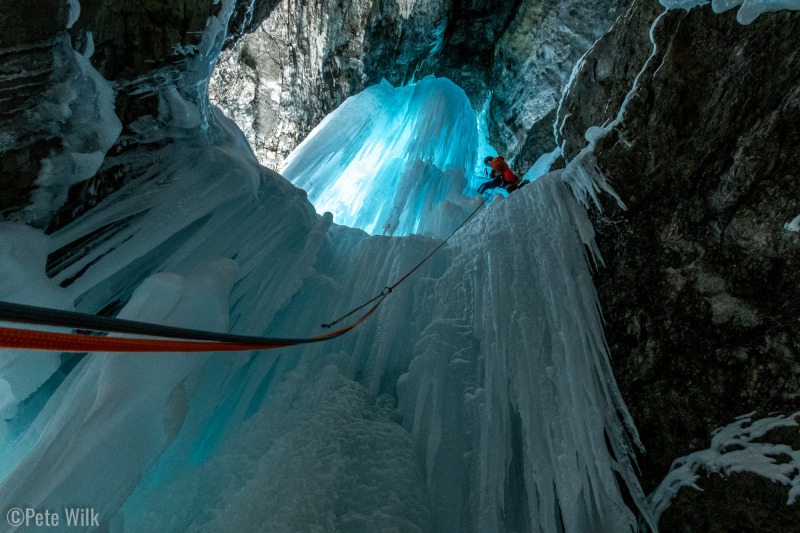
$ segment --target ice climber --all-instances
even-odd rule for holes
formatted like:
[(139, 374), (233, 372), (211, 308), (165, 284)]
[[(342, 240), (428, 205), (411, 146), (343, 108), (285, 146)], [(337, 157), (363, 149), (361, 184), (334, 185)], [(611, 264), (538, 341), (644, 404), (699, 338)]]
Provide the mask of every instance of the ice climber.
[(491, 180), (482, 184), (478, 189), (478, 193), (482, 194), (487, 190), (501, 187), (510, 193), (520, 187), (520, 181), (507, 164), (502, 156), (495, 157), (487, 156), (484, 160), (485, 165), (489, 166), (492, 170), (490, 176)]

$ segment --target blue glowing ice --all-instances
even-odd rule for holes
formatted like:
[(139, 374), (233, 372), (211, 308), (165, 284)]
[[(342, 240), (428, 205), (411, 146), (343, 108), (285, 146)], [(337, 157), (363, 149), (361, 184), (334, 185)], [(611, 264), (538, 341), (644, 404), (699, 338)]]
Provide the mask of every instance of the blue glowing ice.
[(324, 120), (286, 160), (282, 172), (287, 179), (308, 192), (309, 199), (320, 213), (331, 212), (336, 223), (362, 229), (372, 234), (399, 235), (414, 233), (440, 234), (452, 229), (471, 201), (462, 193), (475, 193), (475, 178), (473, 171), (477, 157), (478, 135), (476, 116), (463, 90), (447, 79), (428, 77), (412, 85), (396, 88), (384, 81), (347, 100)]
[[(324, 343), (250, 354), (89, 354), (66, 368), (58, 354), (42, 354), (34, 366), (26, 353), (6, 351), (0, 358), (0, 509), (23, 503), (51, 510), (78, 501), (99, 511), (103, 529), (111, 531), (496, 531), (516, 529), (535, 532), (632, 531), (638, 522), (623, 492), (647, 515), (646, 503), (631, 460), (637, 434), (613, 378), (585, 249), (594, 250), (592, 225), (581, 201), (607, 187), (601, 175), (588, 165), (547, 174), (534, 184), (484, 209), (356, 331)], [(49, 235), (16, 224), (0, 224), (0, 298), (95, 313), (117, 307), (123, 317), (174, 325), (289, 337), (319, 334), (319, 326), (382, 291), (440, 243), (423, 235), (373, 236), (332, 222), (362, 227), (372, 233), (441, 235), (460, 222), (478, 201), (468, 196), (480, 180), (475, 165), (489, 148), (481, 139), (485, 130), (460, 88), (445, 79), (427, 78), (401, 89), (382, 82), (343, 104), (291, 155), (284, 172), (312, 198), (319, 215), (300, 190), (257, 163), (241, 132), (202, 97), (204, 76), (234, 5), (226, 0), (217, 19), (210, 20), (191, 75), (178, 86), (150, 87), (160, 100), (158, 121), (138, 123), (137, 136), (170, 140), (154, 151), (141, 141), (133, 155), (148, 162), (143, 174), (79, 219)], [(68, 250), (71, 258), (58, 271), (43, 274), (48, 255)], [(557, 151), (533, 167), (543, 172)]]

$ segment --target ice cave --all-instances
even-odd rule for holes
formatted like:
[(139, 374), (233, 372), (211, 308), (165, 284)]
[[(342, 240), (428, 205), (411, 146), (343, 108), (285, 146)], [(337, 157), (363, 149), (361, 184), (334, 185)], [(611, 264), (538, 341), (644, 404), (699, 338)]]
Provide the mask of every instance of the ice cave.
[[(280, 0), (117, 1), (43, 0), (35, 13), (21, 4), (4, 6), (0, 62), (0, 531), (217, 532), (506, 532), (511, 533), (786, 532), (800, 525), (800, 150), (800, 3), (796, 0), (468, 0), (370, 0), (299, 2)], [(478, 191), (491, 177), (486, 158), (503, 156), (525, 187)]]

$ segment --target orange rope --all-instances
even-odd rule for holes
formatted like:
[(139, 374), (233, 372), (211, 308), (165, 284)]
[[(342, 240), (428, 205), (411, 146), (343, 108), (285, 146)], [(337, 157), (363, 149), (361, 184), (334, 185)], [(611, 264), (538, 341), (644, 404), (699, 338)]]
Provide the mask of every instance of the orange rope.
[(486, 202), (486, 197), (456, 229), (424, 258), (391, 286), (387, 286), (380, 294), (334, 321), (322, 326), (328, 328), (377, 301), (360, 319), (350, 325), (325, 334), (307, 338), (290, 339), (243, 336), (160, 326), (144, 323), (9, 303), (0, 301), (0, 320), (13, 322), (85, 329), (98, 332), (108, 332), (142, 334), (161, 338), (139, 338), (92, 335), (81, 333), (61, 333), (45, 331), (0, 327), (0, 348), (84, 353), (89, 352), (112, 352), (119, 353), (142, 352), (224, 352), (272, 349), (310, 343), (323, 342), (340, 336), (356, 327), (373, 314), (385, 297), (423, 265), (458, 231), (471, 219)]
[(54, 332), (0, 327), (0, 348), (82, 353), (89, 352), (103, 352), (124, 353), (141, 352), (145, 353), (162, 352), (188, 353), (193, 352), (227, 352), (257, 350), (264, 350), (325, 341), (341, 336), (365, 321), (379, 306), (381, 300), (356, 322), (338, 330), (310, 338), (282, 340), (278, 342), (268, 339), (263, 342), (248, 343), (180, 340), (147, 339)]

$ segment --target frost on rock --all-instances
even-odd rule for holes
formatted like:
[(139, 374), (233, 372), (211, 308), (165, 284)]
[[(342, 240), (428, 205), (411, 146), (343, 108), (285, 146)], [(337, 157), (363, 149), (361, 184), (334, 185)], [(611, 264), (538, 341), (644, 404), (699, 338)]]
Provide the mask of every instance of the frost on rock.
[(43, 124), (42, 128), (54, 137), (62, 137), (63, 150), (53, 153), (43, 161), (35, 183), (37, 187), (32, 194), (32, 204), (26, 208), (22, 218), (35, 220), (55, 211), (63, 202), (70, 186), (93, 176), (102, 163), (106, 153), (120, 134), (122, 126), (115, 112), (115, 89), (94, 68), (87, 57), (73, 50), (69, 36), (65, 34), (57, 40), (54, 49), (54, 63), (53, 84), (36, 107), (30, 110), (27, 119), (31, 124)]
[(784, 225), (784, 229), (791, 232), (800, 233), (800, 215), (799, 215), (793, 219), (789, 222)]
[(475, 190), (477, 178), (473, 176), (478, 140), (476, 117), (464, 92), (449, 80), (428, 77), (413, 85), (395, 88), (385, 81), (350, 98), (321, 122), (287, 159), (281, 171), (295, 185), (304, 189), (319, 212), (332, 212), (335, 223), (363, 229), (371, 234), (402, 235), (413, 233), (448, 234), (456, 227), (445, 220), (457, 221), (469, 208), (469, 199), (461, 194), (467, 189)]
[(730, 10), (738, 6), (737, 21), (741, 24), (746, 25), (752, 23), (757, 17), (766, 12), (785, 10), (800, 10), (800, 0), (712, 0), (712, 8), (715, 13), (719, 13)]
[(787, 445), (763, 442), (765, 435), (776, 428), (787, 427), (795, 427), (799, 425), (800, 411), (787, 417), (775, 416), (758, 419), (753, 418), (754, 413), (741, 416), (734, 422), (713, 432), (710, 448), (698, 451), (674, 461), (670, 471), (658, 487), (647, 498), (656, 521), (669, 506), (681, 488), (690, 487), (701, 490), (695, 483), (698, 479), (700, 470), (727, 475), (733, 473), (748, 472), (789, 487), (787, 505), (792, 505), (800, 496), (800, 452)]

